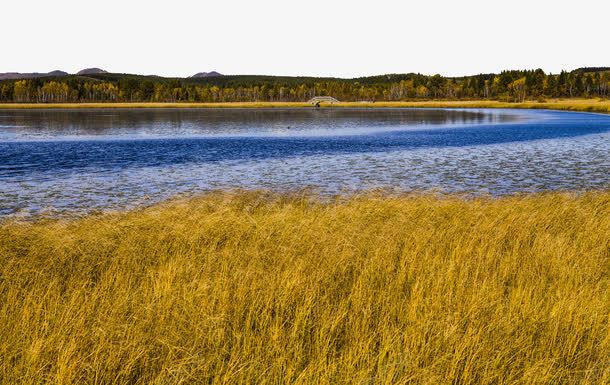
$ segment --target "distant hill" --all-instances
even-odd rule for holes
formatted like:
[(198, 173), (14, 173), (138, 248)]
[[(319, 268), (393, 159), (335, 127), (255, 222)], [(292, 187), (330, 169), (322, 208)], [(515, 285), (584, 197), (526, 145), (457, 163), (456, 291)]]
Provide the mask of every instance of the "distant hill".
[(107, 73), (109, 72), (99, 68), (86, 68), (88, 69), (84, 69), (76, 73), (76, 75), (84, 75), (103, 74)]
[(69, 74), (69, 73), (59, 70), (54, 70), (56, 71), (52, 71), (46, 74), (49, 76), (68, 76)]
[(190, 77), (193, 78), (199, 78), (214, 77), (218, 77), (225, 76), (215, 71), (210, 71), (212, 72), (200, 72)]
[(57, 70), (46, 73), (22, 73), (14, 72), (0, 73), (0, 80), (5, 80), (26, 79), (45, 77), (55, 77), (66, 76), (70, 75), (66, 72)]

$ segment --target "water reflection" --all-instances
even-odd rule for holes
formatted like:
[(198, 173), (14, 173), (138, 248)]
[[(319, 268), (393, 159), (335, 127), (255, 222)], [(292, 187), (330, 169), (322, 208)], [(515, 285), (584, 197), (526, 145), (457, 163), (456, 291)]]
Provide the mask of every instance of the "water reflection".
[(55, 110), (12, 110), (0, 111), (0, 140), (85, 139), (89, 137), (109, 139), (114, 138), (163, 138), (181, 136), (195, 137), (222, 136), (291, 136), (340, 135), (363, 134), (397, 128), (445, 125), (491, 124), (518, 120), (520, 115), (503, 113), (495, 111), (459, 110), (385, 109), (303, 109), (113, 109)]

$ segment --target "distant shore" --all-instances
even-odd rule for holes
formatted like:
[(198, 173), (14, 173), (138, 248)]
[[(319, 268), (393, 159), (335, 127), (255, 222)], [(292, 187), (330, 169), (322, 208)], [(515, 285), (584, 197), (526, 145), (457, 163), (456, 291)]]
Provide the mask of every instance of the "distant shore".
[[(517, 103), (486, 100), (468, 100), (462, 101), (458, 100), (442, 101), (407, 101), (389, 102), (385, 101), (375, 102), (343, 102), (331, 104), (322, 102), (321, 108), (411, 108), (507, 108), (544, 109), (606, 113), (610, 113), (610, 100), (604, 99), (549, 99), (545, 101), (528, 101)], [(203, 103), (178, 102), (174, 103), (158, 103), (154, 102), (144, 103), (139, 102), (133, 103), (123, 103), (6, 103), (0, 104), (0, 109), (71, 109), (94, 108), (312, 108), (312, 105), (306, 102), (237, 102)]]

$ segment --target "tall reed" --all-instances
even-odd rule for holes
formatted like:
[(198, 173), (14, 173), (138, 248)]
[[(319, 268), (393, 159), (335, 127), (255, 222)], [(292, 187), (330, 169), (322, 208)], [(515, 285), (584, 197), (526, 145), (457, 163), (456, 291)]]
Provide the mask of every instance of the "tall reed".
[(199, 198), (176, 201), (130, 212), (94, 215), (79, 219), (10, 220), (0, 224), (0, 382), (4, 384), (197, 384), (508, 384), (610, 383), (610, 192), (564, 193), (469, 199), (460, 197), (368, 195), (325, 201), (305, 196), (242, 192), (209, 194)]

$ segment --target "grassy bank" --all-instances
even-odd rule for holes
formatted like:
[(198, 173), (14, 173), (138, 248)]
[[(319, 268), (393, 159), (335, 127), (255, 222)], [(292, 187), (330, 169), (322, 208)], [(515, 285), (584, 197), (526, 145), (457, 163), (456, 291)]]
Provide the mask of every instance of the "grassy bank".
[(533, 101), (528, 101), (520, 103), (514, 103), (494, 101), (477, 100), (471, 101), (433, 101), (411, 102), (393, 102), (361, 103), (341, 103), (340, 105), (346, 107), (357, 107), (363, 105), (369, 107), (408, 107), (431, 108), (510, 108), (533, 109), (544, 109), (574, 111), (587, 112), (610, 113), (610, 100), (594, 99), (552, 99), (543, 102)]
[(551, 194), (468, 200), (455, 197), (410, 196), (400, 197), (365, 196), (324, 203), (308, 198), (246, 193), (219, 193), (130, 212), (95, 216), (70, 221), (6, 222), (0, 225), (0, 381), (5, 384), (208, 383), (393, 384), (610, 383), (610, 191), (579, 195)]
[[(513, 103), (483, 100), (461, 101), (425, 101), (403, 102), (343, 102), (336, 104), (322, 104), (322, 107), (347, 107), (370, 108), (396, 107), (411, 108), (514, 108), (537, 109), (549, 109), (588, 112), (610, 113), (610, 100), (598, 99), (551, 99), (543, 102), (531, 101), (520, 103)], [(299, 102), (257, 102), (247, 103), (236, 102), (234, 103), (73, 103), (51, 104), (0, 104), (0, 108), (30, 109), (77, 108), (288, 108), (311, 107), (309, 103)]]

